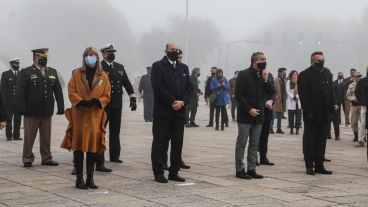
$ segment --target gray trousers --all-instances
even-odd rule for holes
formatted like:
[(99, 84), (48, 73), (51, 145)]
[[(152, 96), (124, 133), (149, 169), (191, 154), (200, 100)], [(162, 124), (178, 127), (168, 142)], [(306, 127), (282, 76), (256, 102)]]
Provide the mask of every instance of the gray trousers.
[(244, 164), (243, 162), (246, 144), (249, 136), (249, 140), (247, 162), (248, 165), (247, 170), (256, 170), (257, 154), (259, 147), (259, 141), (262, 128), (262, 124), (244, 124), (238, 123), (238, 135), (236, 143), (235, 155), (236, 171), (240, 172), (244, 170)]

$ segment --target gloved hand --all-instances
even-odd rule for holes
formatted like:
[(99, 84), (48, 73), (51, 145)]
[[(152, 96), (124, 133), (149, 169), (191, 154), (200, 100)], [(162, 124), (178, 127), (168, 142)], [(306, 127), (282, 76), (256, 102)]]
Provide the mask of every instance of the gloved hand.
[(91, 104), (91, 106), (96, 106), (100, 108), (101, 110), (102, 106), (100, 102), (97, 98), (94, 98), (89, 101)]
[(83, 100), (79, 102), (76, 106), (77, 107), (84, 106), (85, 107), (89, 107), (89, 102), (85, 100)]
[(56, 114), (59, 115), (63, 115), (64, 113), (64, 109), (60, 108), (60, 110), (59, 108)]
[(137, 109), (136, 98), (135, 97), (131, 97), (130, 100), (130, 106), (129, 106), (131, 109), (131, 111), (135, 111)]

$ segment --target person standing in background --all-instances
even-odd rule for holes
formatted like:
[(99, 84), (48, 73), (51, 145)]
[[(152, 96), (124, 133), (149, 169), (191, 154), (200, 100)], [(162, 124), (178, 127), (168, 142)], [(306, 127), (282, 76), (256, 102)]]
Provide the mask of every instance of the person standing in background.
[(358, 141), (359, 123), (360, 119), (360, 115), (361, 105), (357, 98), (355, 94), (356, 86), (362, 76), (359, 72), (355, 72), (353, 76), (353, 82), (349, 85), (346, 96), (346, 99), (350, 101), (351, 105), (350, 107), (351, 119), (351, 127), (353, 131), (354, 135), (354, 137), (353, 141), (356, 142)]
[(353, 67), (351, 70), (350, 68), (350, 77), (344, 79), (344, 98), (344, 106), (345, 106), (344, 110), (345, 118), (345, 126), (347, 127), (351, 124), (350, 117), (351, 102), (346, 98), (346, 96), (348, 89), (349, 86), (353, 81), (356, 71), (355, 67), (354, 69)]
[(199, 82), (198, 78), (200, 75), (200, 69), (198, 68), (194, 68), (192, 71), (190, 78), (193, 88), (193, 93), (190, 102), (186, 108), (186, 127), (199, 127), (199, 126), (195, 121), (197, 110), (198, 106), (199, 96), (203, 94), (201, 90), (199, 88)]
[(236, 78), (239, 72), (240, 71), (235, 71), (234, 76), (234, 77), (229, 80), (229, 92), (231, 103), (231, 111), (232, 121), (235, 122), (236, 120), (236, 113), (237, 105), (238, 105), (235, 98), (235, 90), (236, 82)]
[(227, 123), (228, 119), (226, 111), (226, 105), (228, 104), (229, 100), (228, 89), (229, 91), (229, 85), (227, 79), (223, 76), (223, 72), (221, 68), (216, 71), (216, 79), (213, 79), (211, 83), (211, 90), (216, 96), (215, 102), (216, 108), (216, 122), (215, 131), (219, 130), (219, 118), (221, 113), (221, 131), (224, 131), (225, 123)]
[(295, 129), (295, 134), (299, 136), (299, 128), (301, 128), (301, 105), (299, 97), (297, 79), (298, 81), (298, 73), (296, 70), (292, 70), (289, 75), (289, 79), (287, 82), (286, 87), (287, 95), (288, 95), (287, 99), (288, 117), (290, 130), (290, 134), (294, 136), (294, 127)]
[(357, 84), (355, 92), (356, 97), (361, 106), (360, 117), (361, 124), (360, 127), (358, 137), (358, 142), (356, 146), (357, 147), (364, 147), (367, 137), (367, 130), (365, 129), (366, 121), (367, 101), (366, 97), (368, 97), (368, 89), (367, 91), (368, 85), (368, 66), (366, 69), (366, 75), (365, 77), (360, 79), (360, 80)]
[(144, 114), (144, 118), (145, 122), (152, 122), (153, 120), (153, 92), (151, 82), (151, 73), (152, 67), (150, 66), (145, 68), (147, 69), (147, 74), (142, 76), (140, 80), (139, 87), (139, 89), (140, 97), (143, 98)]
[(206, 82), (204, 98), (205, 98), (205, 101), (209, 106), (210, 111), (209, 116), (209, 124), (205, 126), (208, 127), (213, 127), (213, 122), (215, 109), (216, 105), (214, 101), (215, 101), (215, 96), (211, 95), (213, 94), (211, 88), (210, 88), (212, 80), (216, 78), (216, 75), (217, 67), (211, 67), (211, 76), (207, 78)]
[(275, 89), (276, 93), (275, 100), (273, 108), (276, 116), (277, 122), (277, 128), (276, 133), (283, 134), (284, 134), (283, 130), (282, 129), (282, 123), (281, 125), (283, 114), (286, 110), (286, 101), (287, 97), (286, 88), (286, 79), (285, 81), (286, 73), (286, 68), (279, 68), (278, 71), (278, 75), (275, 79), (274, 83), (275, 85)]

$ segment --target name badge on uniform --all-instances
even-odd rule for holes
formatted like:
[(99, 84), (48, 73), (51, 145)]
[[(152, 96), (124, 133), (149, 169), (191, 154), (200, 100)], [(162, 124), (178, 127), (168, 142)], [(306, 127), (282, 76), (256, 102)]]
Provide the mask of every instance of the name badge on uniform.
[(56, 79), (56, 77), (52, 75), (51, 76), (50, 74), (49, 79)]
[(184, 77), (188, 76), (184, 73), (183, 76)]
[(122, 76), (124, 76), (124, 72), (122, 71), (117, 72)]
[(36, 79), (37, 79), (37, 75), (36, 74), (32, 74), (30, 78), (31, 80)]
[(100, 80), (98, 84), (98, 86), (101, 86), (103, 84), (103, 80)]
[(11, 81), (14, 79), (12, 78), (7, 79), (10, 81)]

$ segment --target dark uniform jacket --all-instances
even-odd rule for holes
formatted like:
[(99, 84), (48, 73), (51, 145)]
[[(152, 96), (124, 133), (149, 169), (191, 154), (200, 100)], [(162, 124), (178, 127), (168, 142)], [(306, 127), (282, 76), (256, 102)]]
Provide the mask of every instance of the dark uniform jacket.
[(107, 107), (114, 108), (122, 108), (123, 104), (122, 105), (123, 86), (129, 95), (134, 94), (134, 90), (125, 70), (123, 65), (119, 64), (120, 63), (113, 62), (113, 68), (111, 68), (104, 60), (100, 62), (104, 71), (105, 71), (109, 78), (111, 86), (111, 100)]
[(344, 104), (345, 97), (344, 94), (344, 81), (341, 81), (343, 82), (339, 84), (339, 79), (338, 79), (333, 82), (333, 86), (336, 102), (336, 103), (339, 107), (342, 104)]
[(193, 91), (192, 85), (190, 81), (189, 71), (187, 65), (176, 61), (176, 65), (175, 70), (169, 61), (166, 56), (161, 60), (153, 63), (152, 68), (151, 80), (154, 93), (154, 107), (153, 118), (180, 118), (185, 119), (185, 106), (180, 109), (179, 111), (175, 111), (172, 107), (172, 103), (176, 100), (183, 101), (185, 105), (189, 104)]
[(334, 118), (335, 112), (334, 108), (335, 100), (333, 89), (333, 84), (332, 75), (329, 69), (325, 68), (321, 69), (311, 66), (300, 73), (298, 79), (298, 85), (299, 95), (301, 103), (303, 110), (303, 118), (304, 122), (309, 123), (317, 124), (322, 123), (328, 123)]
[(360, 79), (356, 86), (355, 93), (355, 95), (359, 103), (363, 106), (367, 106), (366, 96), (368, 96), (368, 90), (367, 92), (368, 82), (368, 78), (367, 76), (361, 79)]
[(40, 70), (34, 65), (31, 66), (20, 71), (19, 76), (17, 81), (16, 94), (16, 98), (19, 110), (22, 115), (33, 117), (49, 117), (53, 115), (54, 111), (54, 103), (56, 99), (58, 111), (64, 111), (64, 102), (62, 90), (58, 77), (57, 71), (55, 69), (48, 67), (45, 68), (45, 75), (44, 78)]
[(205, 99), (209, 98), (212, 93), (211, 87), (210, 89), (211, 83), (213, 78), (217, 78), (212, 76), (211, 76), (209, 77), (208, 77), (206, 82), (205, 91), (204, 97)]
[(139, 93), (145, 92), (144, 93), (144, 94), (151, 95), (153, 94), (153, 91), (151, 81), (151, 75), (147, 74), (145, 75), (143, 75), (140, 80), (139, 89)]
[(17, 101), (16, 100), (16, 89), (17, 77), (19, 75), (19, 71), (17, 71), (18, 75), (16, 76), (12, 70), (10, 68), (10, 70), (3, 72), (1, 78), (1, 90), (2, 96), (5, 106), (11, 106), (16, 105)]
[[(262, 124), (264, 121), (264, 116), (265, 100), (267, 95), (275, 93), (274, 87), (272, 83), (264, 81), (261, 75), (258, 76), (257, 72), (254, 68), (250, 68), (240, 71), (237, 77), (236, 82), (235, 98), (238, 103), (237, 120), (238, 123), (249, 124)], [(260, 114), (256, 117), (252, 117), (248, 112), (253, 108), (258, 109)]]

